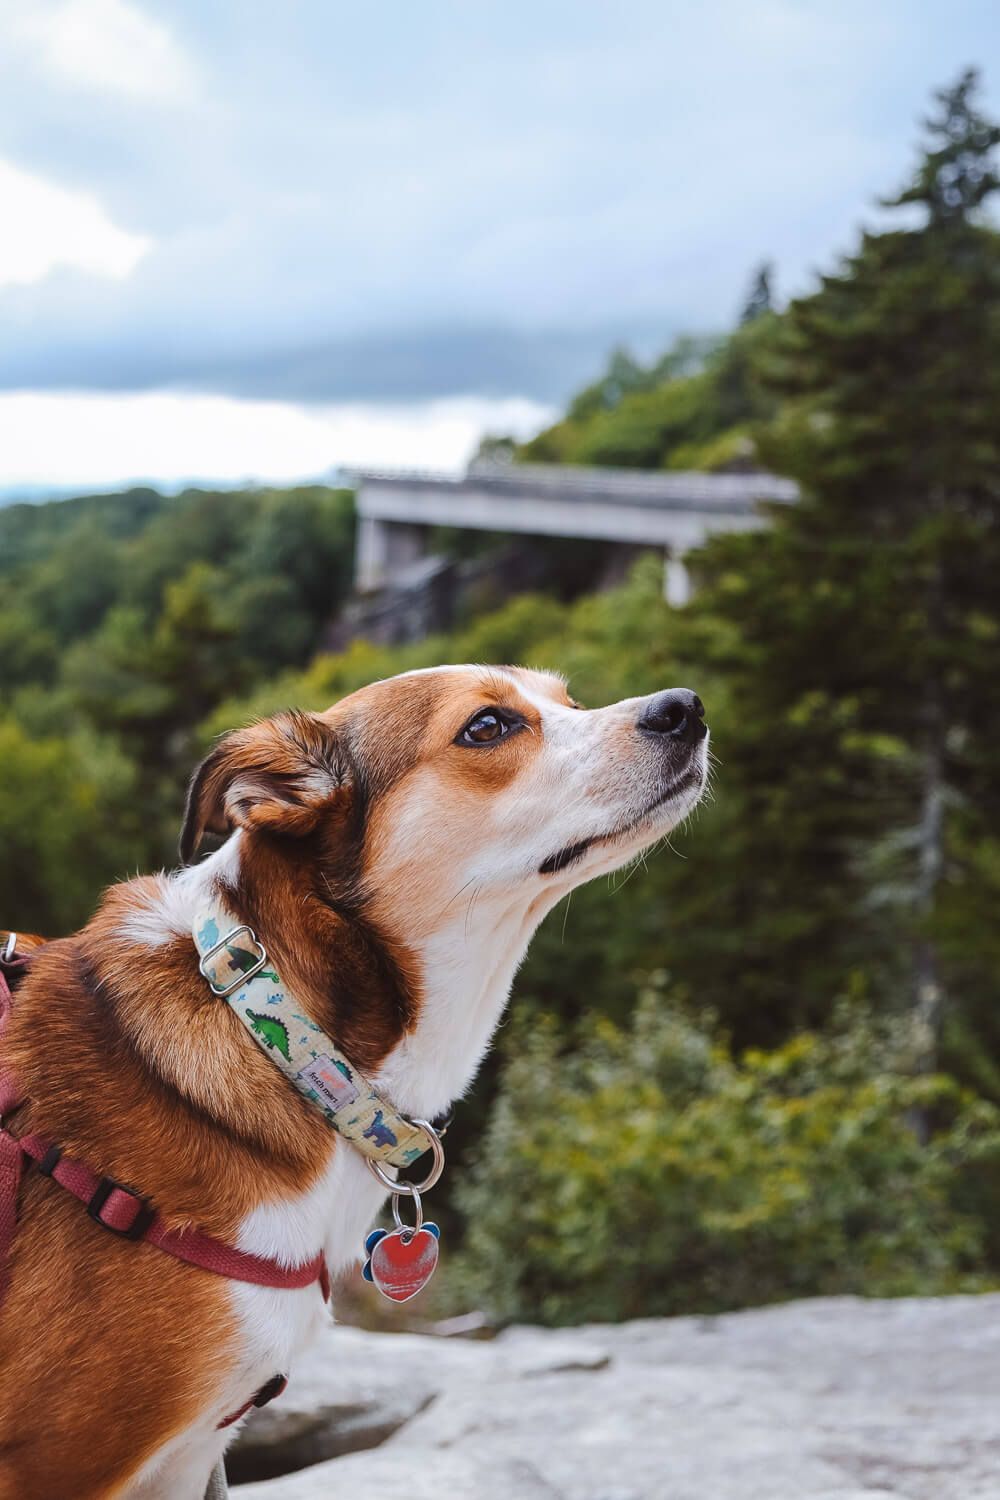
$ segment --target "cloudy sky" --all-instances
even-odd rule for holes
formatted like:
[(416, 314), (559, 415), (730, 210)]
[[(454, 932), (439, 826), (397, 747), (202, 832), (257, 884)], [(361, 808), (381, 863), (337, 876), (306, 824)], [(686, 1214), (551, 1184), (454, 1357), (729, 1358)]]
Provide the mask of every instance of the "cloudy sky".
[(323, 0), (0, 0), (0, 488), (73, 487), (139, 478), (287, 478), (317, 474), (338, 463), (457, 465), (484, 427), (527, 432), (593, 371), (616, 340), (650, 352), (676, 332), (721, 329), (734, 317), (754, 263), (773, 257), (782, 293), (794, 293), (848, 244), (876, 198), (904, 177), (930, 91), (971, 62), (985, 66), (985, 102), (1000, 111), (1000, 7), (988, 0), (540, 0), (497, 3), (391, 0), (368, 6)]

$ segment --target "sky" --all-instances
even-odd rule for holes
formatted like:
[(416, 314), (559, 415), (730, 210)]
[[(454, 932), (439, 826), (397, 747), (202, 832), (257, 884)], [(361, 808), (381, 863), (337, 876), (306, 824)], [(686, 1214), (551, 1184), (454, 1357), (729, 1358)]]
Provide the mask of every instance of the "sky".
[(773, 259), (782, 296), (805, 290), (876, 216), (874, 201), (906, 178), (931, 92), (971, 63), (984, 67), (984, 103), (1000, 113), (1000, 9), (990, 0), (625, 0), (383, 1), (377, 7), (313, 0), (0, 0), (0, 492), (82, 488), (145, 479), (281, 480), (316, 476), (338, 465), (457, 468), (485, 430), (530, 434), (623, 343), (650, 355), (677, 333), (723, 330), (735, 317), (756, 263)]

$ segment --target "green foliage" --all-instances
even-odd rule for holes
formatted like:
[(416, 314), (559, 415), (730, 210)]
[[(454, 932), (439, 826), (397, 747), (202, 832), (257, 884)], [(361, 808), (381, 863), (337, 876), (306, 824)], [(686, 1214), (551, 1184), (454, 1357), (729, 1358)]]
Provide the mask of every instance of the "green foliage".
[(975, 69), (967, 69), (951, 89), (939, 91), (934, 95), (940, 112), (925, 122), (930, 141), (909, 186), (890, 202), (891, 206), (919, 205), (927, 210), (929, 221), (935, 227), (965, 223), (977, 215), (992, 193), (1000, 187), (1000, 181), (992, 157), (993, 150), (1000, 142), (1000, 125), (980, 114), (973, 100), (978, 89), (978, 75)]
[[(799, 1295), (971, 1290), (984, 1253), (984, 1222), (971, 1209), (984, 1166), (1000, 1167), (1000, 1111), (965, 1094), (945, 1077), (910, 1077), (899, 1068), (905, 1039), (863, 1017), (846, 1017), (827, 1034), (803, 1033), (776, 1050), (735, 1056), (704, 1025), (685, 1020), (654, 983), (644, 990), (627, 1029), (590, 1020), (568, 1046), (553, 1027), (522, 1020), (505, 1046), (509, 1058), (502, 1091), (478, 1155), (458, 1194), (468, 1227), (459, 1286), (497, 1317), (563, 1323), (727, 1308)], [(941, 1126), (928, 1148), (919, 1146), (908, 1118), (916, 1107), (934, 1110)]]
[[(183, 785), (194, 761), (198, 725), (219, 701), (309, 657), (322, 626), (349, 589), (354, 515), (347, 493), (312, 487), (286, 491), (190, 492), (171, 500), (147, 490), (0, 510), (0, 571), (4, 603), (0, 609), (0, 709), (7, 717), (10, 761), (0, 788), (0, 820), (11, 865), (15, 849), (23, 872), (2, 919), (53, 933), (86, 915), (102, 882), (133, 866), (155, 866), (172, 858)], [(39, 815), (33, 841), (25, 818), (44, 793), (61, 813)], [(40, 788), (28, 798), (22, 784), (34, 757)], [(102, 818), (117, 830), (113, 839), (100, 832)], [(65, 857), (73, 848), (85, 851), (85, 861)]]
[[(751, 763), (762, 794), (747, 805), (757, 828), (768, 828), (762, 797), (783, 821), (780, 841), (764, 848), (763, 899), (794, 902), (795, 887), (820, 880), (829, 892), (828, 921), (806, 940), (846, 963), (860, 935), (871, 957), (881, 952), (880, 994), (906, 995), (924, 1018), (926, 1066), (932, 1067), (941, 1041), (951, 1064), (968, 1068), (971, 1052), (995, 1059), (1000, 1046), (993, 953), (984, 928), (973, 934), (961, 914), (978, 905), (971, 886), (992, 868), (990, 852), (1000, 824), (996, 750), (1000, 703), (994, 662), (1000, 611), (1000, 237), (981, 211), (998, 184), (991, 157), (1000, 133), (974, 110), (971, 74), (945, 93), (912, 184), (894, 203), (908, 207), (905, 225), (863, 236), (859, 247), (814, 295), (791, 304), (768, 351), (770, 378), (787, 402), (781, 421), (758, 435), (764, 459), (799, 480), (806, 498), (757, 542), (731, 537), (708, 550), (702, 564), (706, 588), (697, 608), (741, 632), (727, 675), (742, 726), (736, 778), (749, 789)], [(786, 876), (776, 888), (771, 859)]]
[(18, 576), (24, 567), (47, 560), (54, 549), (64, 545), (67, 535), (93, 531), (117, 541), (125, 541), (137, 535), (172, 501), (154, 490), (139, 488), (121, 494), (91, 495), (50, 504), (18, 504), (0, 508), (0, 577)]
[(0, 908), (5, 926), (25, 930), (64, 931), (82, 924), (91, 913), (102, 885), (122, 873), (141, 832), (135, 824), (139, 809), (129, 807), (134, 786), (134, 770), (111, 743), (87, 736), (32, 738), (16, 723), (0, 717), (0, 764), (4, 768), (0, 795)]
[(727, 340), (714, 341), (682, 339), (651, 367), (643, 367), (622, 350), (613, 355), (606, 374), (572, 401), (566, 418), (521, 447), (518, 454), (526, 460), (648, 468), (722, 467), (746, 463), (754, 451), (749, 426), (774, 414), (777, 402), (762, 380), (762, 363), (774, 337), (776, 319), (762, 301), (763, 290), (756, 288), (758, 307)]

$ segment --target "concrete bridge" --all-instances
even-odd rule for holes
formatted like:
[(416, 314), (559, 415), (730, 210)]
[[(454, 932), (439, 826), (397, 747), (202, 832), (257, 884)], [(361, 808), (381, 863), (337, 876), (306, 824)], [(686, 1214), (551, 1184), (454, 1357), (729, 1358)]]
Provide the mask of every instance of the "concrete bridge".
[(664, 556), (664, 595), (673, 604), (685, 604), (691, 592), (685, 554), (716, 532), (754, 529), (766, 524), (760, 502), (789, 503), (799, 498), (795, 482), (764, 473), (649, 472), (568, 466), (476, 463), (460, 478), (393, 472), (365, 472), (356, 476), (356, 503), (359, 520), (355, 565), (355, 587), (362, 593), (405, 582), (407, 575), (418, 574), (427, 553), (429, 528), (442, 526), (498, 532), (597, 539), (612, 543), (661, 549)]

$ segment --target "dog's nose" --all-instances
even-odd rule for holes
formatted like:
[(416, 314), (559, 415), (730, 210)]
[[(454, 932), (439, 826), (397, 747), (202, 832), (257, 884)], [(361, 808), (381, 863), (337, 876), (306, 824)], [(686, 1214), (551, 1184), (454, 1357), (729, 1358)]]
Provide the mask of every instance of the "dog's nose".
[(688, 744), (695, 744), (705, 737), (707, 730), (704, 705), (695, 693), (686, 689), (672, 689), (655, 695), (646, 704), (638, 721), (638, 727), (646, 732), (664, 736)]

